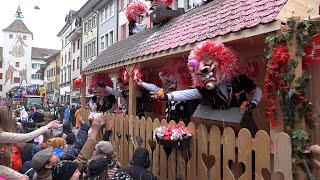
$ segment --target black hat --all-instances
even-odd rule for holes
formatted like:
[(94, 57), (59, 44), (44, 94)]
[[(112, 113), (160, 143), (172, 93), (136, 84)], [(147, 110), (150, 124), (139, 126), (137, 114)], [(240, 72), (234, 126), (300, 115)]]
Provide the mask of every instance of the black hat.
[(131, 160), (130, 163), (132, 165), (140, 166), (145, 168), (149, 168), (150, 167), (149, 152), (144, 148), (137, 148), (133, 155)]
[(52, 169), (52, 179), (55, 180), (69, 180), (75, 172), (76, 171), (78, 166), (77, 165), (75, 162), (67, 160), (63, 160), (54, 165)]
[(108, 159), (106, 157), (102, 156), (99, 156), (90, 161), (88, 167), (89, 175), (92, 176), (96, 176), (100, 174), (105, 171), (108, 167)]

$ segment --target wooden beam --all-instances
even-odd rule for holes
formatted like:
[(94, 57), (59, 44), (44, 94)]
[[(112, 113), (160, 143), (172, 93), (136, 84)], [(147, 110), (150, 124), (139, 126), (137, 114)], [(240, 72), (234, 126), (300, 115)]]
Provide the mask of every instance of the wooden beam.
[[(128, 109), (129, 107), (128, 111), (128, 115), (131, 116), (131, 114), (134, 118), (136, 115), (136, 87), (135, 87), (133, 79), (130, 76), (129, 81), (129, 96)], [(127, 69), (130, 74), (133, 69), (135, 65), (136, 64), (131, 64), (127, 66)]]
[(83, 83), (81, 89), (81, 108), (85, 108), (86, 106), (86, 75), (83, 75)]

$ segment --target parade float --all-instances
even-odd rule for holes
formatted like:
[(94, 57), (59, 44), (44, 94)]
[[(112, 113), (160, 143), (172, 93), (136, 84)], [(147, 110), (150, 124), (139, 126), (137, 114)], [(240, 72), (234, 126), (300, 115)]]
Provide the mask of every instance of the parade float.
[[(155, 102), (151, 109), (146, 108), (145, 117), (140, 118), (136, 117), (136, 93), (134, 81), (134, 76), (129, 76), (129, 116), (110, 114), (104, 114), (106, 121), (106, 129), (112, 130), (111, 139), (123, 165), (127, 165), (136, 147), (143, 147), (148, 149), (152, 165), (151, 171), (161, 179), (175, 179), (179, 176), (183, 179), (293, 179), (313, 179), (320, 178), (317, 174), (317, 161), (308, 150), (309, 145), (320, 142), (316, 124), (319, 111), (316, 107), (320, 85), (317, 80), (319, 76), (318, 29), (318, 1), (275, 0), (263, 1), (254, 0), (249, 2), (228, 0), (225, 1), (214, 1), (200, 7), (188, 11), (183, 14), (114, 44), (101, 53), (99, 57), (83, 70), (84, 74), (88, 75), (102, 72), (110, 74), (118, 72), (120, 68), (126, 67), (129, 75), (133, 72), (134, 67), (139, 67), (143, 75), (143, 80), (161, 86), (158, 76), (159, 71), (170, 59), (177, 58), (187, 61), (191, 51), (204, 41), (213, 40), (231, 48), (239, 55), (244, 67), (239, 70), (251, 79), (259, 87), (263, 90), (263, 98), (256, 108), (252, 110), (252, 116), (259, 130), (254, 134), (246, 128), (236, 128), (224, 122), (223, 118), (215, 119), (219, 124), (210, 124), (191, 120), (189, 124), (164, 120), (165, 110), (164, 102)], [(186, 127), (192, 136), (189, 149), (180, 150), (174, 148), (169, 151), (154, 137), (156, 129), (162, 127)], [(90, 112), (84, 108), (86, 101), (82, 98), (82, 108), (81, 112), (85, 122)], [(206, 111), (202, 111), (202, 119), (210, 120), (212, 116), (205, 118)], [(82, 85), (82, 97), (85, 97), (85, 85)]]

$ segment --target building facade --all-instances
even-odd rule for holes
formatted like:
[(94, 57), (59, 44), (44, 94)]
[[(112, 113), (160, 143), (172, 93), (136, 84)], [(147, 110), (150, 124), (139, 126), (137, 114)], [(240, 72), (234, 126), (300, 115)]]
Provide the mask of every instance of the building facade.
[(57, 36), (60, 37), (61, 47), (60, 71), (60, 91), (59, 89), (60, 94), (60, 98), (61, 102), (66, 102), (70, 103), (71, 99), (70, 100), (71, 94), (71, 65), (71, 61), (72, 45), (70, 41), (69, 41), (67, 37), (72, 31), (73, 20), (76, 18), (76, 11), (70, 10), (65, 19), (66, 24), (64, 26), (58, 34)]
[(60, 56), (60, 52), (58, 52), (45, 60), (45, 62), (46, 64), (41, 67), (41, 72), (43, 73), (44, 79), (44, 86), (46, 89), (46, 94), (47, 102), (50, 103), (56, 102), (60, 102), (59, 97), (60, 99), (60, 94), (59, 92), (60, 88), (59, 89), (60, 81), (60, 61), (61, 57)]
[(21, 86), (33, 86), (36, 91), (38, 87), (43, 86), (43, 81), (41, 75), (36, 73), (40, 68), (41, 64), (44, 64), (44, 61), (47, 56), (50, 56), (58, 51), (55, 50), (32, 47), (33, 34), (27, 27), (22, 20), (23, 18), (22, 11), (19, 5), (15, 15), (16, 18), (13, 23), (3, 30), (3, 46), (0, 50), (0, 55), (2, 55), (0, 58), (0, 94), (2, 98), (6, 97), (7, 92), (16, 87)]

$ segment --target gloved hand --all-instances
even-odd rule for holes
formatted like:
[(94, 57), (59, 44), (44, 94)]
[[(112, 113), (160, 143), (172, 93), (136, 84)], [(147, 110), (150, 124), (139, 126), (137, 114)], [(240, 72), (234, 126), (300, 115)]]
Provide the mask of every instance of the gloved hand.
[(251, 110), (257, 107), (256, 103), (252, 102), (249, 102), (247, 106), (247, 110)]

